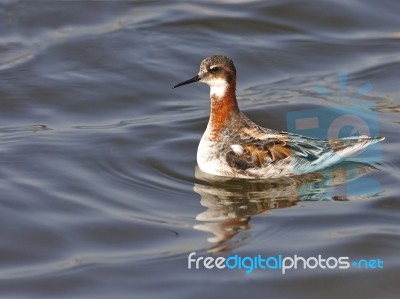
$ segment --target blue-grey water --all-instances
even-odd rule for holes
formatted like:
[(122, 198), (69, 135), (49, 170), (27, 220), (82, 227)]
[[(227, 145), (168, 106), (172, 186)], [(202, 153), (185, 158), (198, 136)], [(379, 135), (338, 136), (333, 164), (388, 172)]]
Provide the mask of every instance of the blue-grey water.
[[(400, 104), (400, 2), (394, 0), (278, 1), (8, 1), (0, 4), (0, 298), (202, 298), (399, 298), (400, 260), (399, 142)], [(195, 84), (173, 90), (172, 86), (197, 74), (201, 59), (212, 54), (224, 54), (234, 60), (238, 73), (237, 97), (242, 111), (261, 126), (284, 131), (297, 120), (297, 113), (316, 112), (322, 123), (316, 133), (325, 134), (332, 121), (331, 116), (359, 113), (369, 131), (386, 137), (385, 141), (363, 157), (370, 162), (344, 163), (322, 172), (297, 178), (257, 182), (234, 180), (212, 180), (196, 169), (197, 145), (206, 126), (209, 113), (208, 86)], [(283, 275), (280, 270), (256, 269), (248, 275), (244, 269), (188, 269), (188, 255), (192, 252), (204, 257), (256, 256), (349, 257), (349, 262), (374, 259), (383, 261), (383, 268), (350, 267), (346, 269), (292, 269)]]

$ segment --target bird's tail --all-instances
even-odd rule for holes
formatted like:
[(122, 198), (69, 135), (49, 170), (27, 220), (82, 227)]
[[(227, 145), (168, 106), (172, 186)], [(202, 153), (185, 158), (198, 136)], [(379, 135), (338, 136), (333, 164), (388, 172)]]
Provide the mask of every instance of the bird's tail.
[(350, 157), (360, 152), (368, 146), (384, 140), (386, 138), (381, 136), (377, 137), (369, 137), (365, 135), (357, 136), (348, 137), (336, 140), (329, 141), (331, 147), (335, 153), (345, 158)]

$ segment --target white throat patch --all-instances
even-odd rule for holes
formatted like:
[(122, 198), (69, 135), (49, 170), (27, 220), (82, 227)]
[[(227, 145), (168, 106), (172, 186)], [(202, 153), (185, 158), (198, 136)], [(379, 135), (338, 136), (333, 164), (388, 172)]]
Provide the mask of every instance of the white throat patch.
[(224, 79), (220, 78), (216, 78), (218, 79), (214, 79), (204, 82), (210, 86), (210, 97), (215, 96), (213, 97), (222, 98), (225, 96), (228, 86), (228, 84)]

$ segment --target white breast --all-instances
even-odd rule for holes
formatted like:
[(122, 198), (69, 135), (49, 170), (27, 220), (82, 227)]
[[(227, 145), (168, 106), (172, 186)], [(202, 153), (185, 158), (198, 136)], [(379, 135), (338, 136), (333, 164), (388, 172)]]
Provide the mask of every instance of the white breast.
[(197, 163), (199, 167), (203, 172), (208, 173), (213, 175), (226, 176), (233, 176), (232, 169), (227, 163), (225, 157), (222, 153), (222, 148), (219, 147), (222, 145), (217, 142), (213, 141), (209, 138), (208, 130), (206, 130), (199, 144), (197, 154)]

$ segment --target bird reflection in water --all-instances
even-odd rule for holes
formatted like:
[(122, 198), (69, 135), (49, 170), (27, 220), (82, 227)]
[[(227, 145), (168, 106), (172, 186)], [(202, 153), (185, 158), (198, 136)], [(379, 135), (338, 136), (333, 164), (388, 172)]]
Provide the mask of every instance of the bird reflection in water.
[[(200, 204), (207, 209), (196, 216), (196, 220), (200, 223), (193, 228), (203, 231), (211, 232), (214, 236), (207, 239), (213, 245), (209, 248), (209, 252), (217, 252), (228, 251), (246, 241), (246, 236), (235, 240), (234, 236), (240, 232), (249, 230), (251, 217), (258, 214), (267, 214), (272, 209), (292, 207), (300, 201), (327, 200), (344, 201), (369, 198), (380, 192), (380, 184), (373, 180), (362, 176), (378, 169), (368, 164), (350, 162), (341, 164), (323, 171), (297, 176), (264, 180), (247, 180), (212, 176), (203, 172), (197, 167), (195, 174), (197, 181), (194, 185), (194, 191), (201, 196)], [(359, 190), (360, 184), (369, 186), (367, 191), (362, 187), (364, 194), (355, 194), (349, 191), (356, 181)]]

